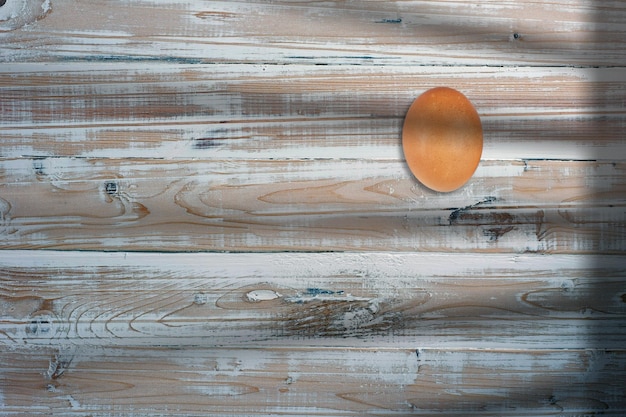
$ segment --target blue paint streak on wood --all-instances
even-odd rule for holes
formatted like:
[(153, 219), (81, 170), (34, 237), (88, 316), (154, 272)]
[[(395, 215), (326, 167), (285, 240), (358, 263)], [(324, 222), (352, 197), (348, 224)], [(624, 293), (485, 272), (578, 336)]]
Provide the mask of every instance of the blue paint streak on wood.
[(382, 19), (375, 22), (376, 23), (380, 23), (395, 24), (399, 24), (403, 21), (402, 20), (401, 18), (398, 18), (394, 19)]
[(60, 58), (60, 60), (68, 62), (77, 62), (81, 61), (92, 62), (158, 62), (178, 64), (198, 64), (209, 63), (211, 62), (196, 58), (191, 58), (167, 56), (160, 57), (142, 56), (111, 55), (88, 55), (86, 56), (65, 56)]

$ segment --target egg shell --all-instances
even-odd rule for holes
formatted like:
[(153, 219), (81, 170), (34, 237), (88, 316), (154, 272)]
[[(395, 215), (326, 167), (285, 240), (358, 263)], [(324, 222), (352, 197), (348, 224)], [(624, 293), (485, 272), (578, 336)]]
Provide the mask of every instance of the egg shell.
[(483, 132), (480, 118), (475, 108), (466, 96), (453, 88), (445, 87), (437, 87), (425, 91), (412, 103), (405, 117), (402, 134), (402, 143), (404, 155), (409, 168), (418, 181), (430, 189), (441, 192), (450, 192), (462, 187), (473, 175), (480, 161), (483, 147)]

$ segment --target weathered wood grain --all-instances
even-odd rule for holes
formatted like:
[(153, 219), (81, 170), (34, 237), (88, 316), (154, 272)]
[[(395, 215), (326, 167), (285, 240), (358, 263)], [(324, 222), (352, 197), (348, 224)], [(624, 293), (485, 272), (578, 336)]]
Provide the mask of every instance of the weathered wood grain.
[(336, 67), (301, 65), (217, 65), (55, 64), (5, 64), (0, 69), (0, 157), (36, 156), (194, 158), (244, 159), (327, 158), (401, 159), (400, 138), (403, 118), (411, 102), (427, 88), (444, 84), (459, 89), (473, 101), (481, 116), (485, 135), (484, 159), (542, 159), (623, 160), (626, 156), (626, 142), (623, 134), (625, 117), (626, 73), (623, 68), (508, 68), (442, 67)]
[(213, 1), (111, 1), (95, 0), (79, 4), (70, 0), (26, 1), (41, 12), (16, 13), (14, 18), (0, 15), (0, 30), (15, 29), (1, 34), (0, 61), (86, 61), (109, 62), (136, 60), (142, 61), (207, 62), (292, 63), (402, 65), (563, 65), (623, 65), (625, 59), (626, 9), (622, 1), (563, 0), (515, 2), (496, 0), (473, 3), (454, 1), (330, 1), (318, 2), (284, 1), (267, 2)]
[(5, 382), (3, 411), (8, 415), (25, 412), (31, 415), (130, 415), (137, 416), (166, 415), (255, 416), (260, 415), (355, 416), (458, 415), (537, 416), (624, 415), (626, 399), (623, 390), (626, 355), (625, 351), (547, 350), (536, 352), (490, 350), (384, 349), (277, 348), (264, 350), (254, 349), (91, 349), (64, 348), (60, 350), (37, 350), (0, 353), (0, 376)]
[[(626, 3), (622, 1), (374, 1), (8, 0), (0, 3), (0, 250), (0, 415), (111, 416), (347, 416), (382, 415), (501, 416), (626, 416), (626, 135)], [(479, 170), (467, 186), (455, 193), (437, 194), (424, 189), (407, 171), (400, 148), (401, 121), (412, 100), (425, 89), (441, 85), (453, 86), (468, 95), (480, 113), (485, 131), (485, 149)]]
[(0, 196), (2, 223), (0, 248), (28, 248), (191, 251), (206, 250), (389, 250), (572, 253), (622, 253), (626, 233), (625, 208), (626, 177), (624, 164), (576, 161), (484, 161), (468, 185), (454, 193), (440, 194), (425, 189), (411, 175), (402, 161), (335, 160), (252, 161), (152, 160), (47, 158), (0, 161)]
[(623, 347), (626, 341), (623, 325), (626, 315), (626, 267), (623, 256), (571, 255), (511, 255), (363, 253), (189, 254), (60, 253), (32, 251), (0, 252), (0, 344), (18, 349), (36, 346), (136, 347), (251, 346), (355, 346), (417, 348), (577, 349), (600, 347), (611, 350)]

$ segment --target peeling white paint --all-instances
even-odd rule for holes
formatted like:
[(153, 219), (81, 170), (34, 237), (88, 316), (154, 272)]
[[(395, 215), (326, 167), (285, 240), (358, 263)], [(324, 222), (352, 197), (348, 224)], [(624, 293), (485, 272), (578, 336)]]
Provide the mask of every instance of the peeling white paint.
[[(83, 63), (80, 69), (66, 64), (52, 63), (44, 67), (33, 64), (3, 64), (0, 74), (63, 76), (65, 70), (84, 80), (73, 86), (51, 85), (47, 94), (66, 97), (55, 101), (74, 103), (77, 116), (85, 113), (104, 95), (121, 96), (118, 106), (146, 105), (127, 95), (156, 96), (164, 89), (182, 98), (172, 106), (210, 107), (200, 114), (193, 112), (175, 117), (137, 118), (122, 121), (109, 118), (41, 121), (34, 118), (42, 111), (42, 101), (16, 100), (12, 103), (21, 118), (3, 122), (0, 134), (12, 137), (15, 145), (3, 147), (3, 157), (14, 157), (36, 154), (44, 157), (50, 150), (36, 146), (42, 142), (31, 138), (48, 137), (59, 143), (77, 144), (83, 142), (88, 146), (70, 147), (72, 155), (87, 157), (195, 158), (205, 156), (224, 158), (257, 158), (264, 153), (260, 140), (272, 143), (272, 159), (309, 158), (357, 158), (384, 160), (402, 160), (399, 141), (405, 109), (422, 90), (399, 90), (394, 100), (395, 109), (389, 109), (390, 114), (374, 115), (368, 109), (377, 94), (384, 98), (388, 93), (363, 91), (368, 97), (338, 112), (332, 106), (318, 107), (326, 100), (350, 103), (352, 91), (308, 91), (309, 87), (298, 94), (285, 90), (279, 97), (283, 110), (279, 115), (247, 114), (243, 120), (245, 90), (238, 94), (223, 91), (226, 85), (235, 91), (248, 81), (259, 87), (265, 84), (273, 85), (283, 78), (306, 84), (317, 78), (333, 78), (364, 81), (380, 74), (380, 67), (361, 66), (357, 75), (353, 68), (339, 66), (332, 69), (307, 65), (269, 65), (261, 72), (253, 65), (190, 65), (155, 62), (142, 69), (130, 62), (122, 67), (108, 63)], [(522, 84), (544, 79), (563, 78), (579, 89), (572, 93), (582, 105), (557, 107), (533, 106), (488, 107), (484, 104), (476, 103), (486, 128), (483, 160), (538, 158), (577, 160), (622, 158), (626, 145), (618, 140), (589, 141), (582, 137), (577, 140), (557, 140), (537, 130), (536, 137), (519, 139), (489, 131), (489, 127), (505, 121), (512, 126), (540, 121), (548, 125), (576, 119), (594, 123), (599, 116), (617, 118), (622, 110), (618, 105), (608, 107), (588, 106), (586, 96), (593, 80), (620, 80), (619, 69), (551, 68), (505, 68), (441, 67), (435, 72), (429, 66), (385, 66), (385, 77), (390, 89), (394, 87), (393, 77), (414, 79), (440, 77), (444, 79), (474, 77), (478, 79), (504, 77), (506, 86), (513, 82)], [(281, 136), (301, 137), (312, 129), (336, 140), (323, 141), (323, 145), (281, 140)], [(215, 135), (219, 146), (197, 147), (196, 139)], [(318, 109), (314, 115), (298, 114), (298, 101)], [(107, 34), (111, 42), (126, 37), (124, 33), (112, 32)], [(14, 94), (23, 91), (25, 98), (33, 94), (27, 87), (16, 88)], [(105, 137), (110, 144), (93, 146), (99, 137)], [(183, 81), (187, 72), (194, 73), (198, 80)], [(352, 135), (360, 137), (358, 143), (343, 140)], [(146, 82), (136, 74), (161, 80)], [(201, 95), (187, 93), (199, 89), (208, 91)], [(135, 140), (151, 133), (153, 139)], [(14, 138), (26, 138), (30, 145)], [(329, 111), (328, 118), (318, 111)], [(38, 95), (45, 88), (38, 85)], [(124, 139), (110, 141), (111, 136)], [(252, 89), (249, 94), (262, 94)], [(547, 82), (547, 86), (554, 88), (554, 83)]]
[[(489, 270), (515, 271), (524, 269), (551, 270), (585, 269), (597, 265), (604, 265), (608, 268), (623, 268), (623, 259), (614, 256), (553, 254), (549, 256), (528, 254), (502, 254), (458, 253), (451, 257), (449, 253), (399, 253), (378, 252), (358, 253), (354, 252), (334, 253), (179, 253), (103, 252), (13, 250), (0, 252), (0, 265), (7, 267), (54, 268), (63, 268), (71, 265), (82, 268), (94, 268), (115, 265), (137, 269), (148, 269), (175, 270), (185, 274), (194, 271), (199, 274), (215, 268), (229, 278), (248, 277), (250, 269), (256, 271), (255, 279), (264, 281), (272, 277), (301, 277), (331, 276), (341, 271), (362, 271), (363, 276), (406, 276), (426, 278), (443, 274), (480, 276), (485, 265), (475, 261), (487, 258)], [(344, 299), (350, 294), (337, 294)], [(316, 297), (312, 293), (309, 298)]]
[(236, 384), (228, 384), (212, 383), (200, 384), (196, 383), (189, 385), (189, 390), (196, 394), (212, 397), (229, 397), (250, 394), (250, 388)]
[(282, 297), (280, 293), (270, 290), (254, 290), (247, 293), (246, 297), (249, 302), (257, 302), (268, 301), (276, 299)]
[[(286, 340), (297, 345), (316, 346), (349, 344), (357, 335), (361, 346), (398, 347), (432, 347), (444, 342), (448, 347), (551, 348), (586, 348), (600, 325), (608, 332), (607, 312), (588, 310), (552, 309), (539, 291), (536, 297), (520, 298), (530, 288), (541, 289), (552, 299), (564, 299), (558, 295), (573, 285), (574, 281), (597, 273), (597, 269), (623, 271), (622, 260), (614, 256), (578, 255), (557, 255), (457, 254), (453, 257), (446, 253), (179, 253), (175, 254), (18, 251), (0, 252), (0, 267), (32, 269), (38, 273), (65, 271), (69, 276), (47, 286), (71, 289), (76, 281), (73, 271), (81, 277), (94, 275), (93, 286), (84, 290), (99, 292), (115, 283), (115, 293), (132, 301), (135, 293), (157, 290), (153, 295), (154, 304), (124, 308), (116, 303), (104, 303), (86, 295), (76, 299), (72, 289), (62, 297), (72, 315), (58, 318), (58, 332), (54, 338), (35, 337), (24, 332), (24, 325), (18, 325), (20, 318), (0, 321), (0, 332), (15, 340), (34, 346), (53, 346), (62, 338), (72, 344), (89, 346), (97, 340), (99, 344), (145, 346), (154, 344), (217, 345), (237, 346), (254, 341), (256, 346), (280, 346)], [(298, 326), (310, 319), (305, 316), (289, 316), (299, 311), (316, 323), (315, 308), (325, 308), (328, 303), (328, 315), (319, 324), (321, 333), (344, 333), (348, 338), (313, 338), (288, 331), (290, 320)], [(447, 326), (454, 334), (441, 333), (427, 326), (422, 332), (418, 320), (398, 334), (393, 333), (393, 320), (402, 320), (405, 301), (414, 314), (430, 326), (439, 326), (452, 313), (445, 308), (449, 302), (455, 321)], [(237, 288), (246, 289), (242, 296), (232, 298), (231, 305), (215, 303), (227, 290), (237, 295)], [(587, 297), (585, 287), (594, 284), (586, 278), (570, 290)], [(261, 311), (254, 304), (280, 299), (286, 300)], [(453, 309), (465, 304), (471, 316), (466, 320)], [(604, 346), (613, 346), (620, 337), (606, 334)], [(242, 369), (246, 361), (236, 366), (227, 361), (219, 366), (223, 369)], [(271, 325), (283, 314), (286, 328)], [(176, 292), (169, 296), (169, 281), (176, 280)], [(112, 269), (118, 272), (108, 278), (101, 274)], [(476, 331), (477, 315), (485, 320)], [(484, 287), (484, 298), (479, 298), (478, 287)], [(612, 297), (610, 303), (620, 305), (621, 299)], [(467, 296), (457, 287), (467, 285)]]
[[(0, 386), (0, 406), (8, 413), (61, 413), (202, 414), (348, 415), (353, 413), (390, 415), (433, 414), (432, 404), (443, 414), (466, 414), (466, 405), (488, 414), (620, 413), (624, 395), (612, 378), (623, 366), (623, 257), (597, 254), (583, 221), (600, 225), (602, 233), (623, 236), (623, 205), (604, 207), (575, 199), (622, 189), (620, 166), (542, 170), (575, 160), (626, 161), (626, 142), (609, 132), (623, 132), (623, 50), (599, 37), (620, 35), (623, 13), (587, 0), (564, 2), (423, 2), (417, 11), (411, 2), (247, 2), (188, 0), (123, 0), (123, 8), (104, 2), (79, 3), (69, 0), (9, 0), (0, 10), (0, 31), (10, 30), (0, 58), (5, 99), (1, 138), (0, 236), (14, 247), (97, 248), (99, 252), (21, 250), (0, 252), (3, 279), (0, 335), (7, 350), (0, 377), (16, 378), (19, 384)], [(408, 175), (399, 146), (403, 112), (429, 83), (460, 85), (476, 104), (486, 127), (484, 157), (471, 183), (459, 192), (441, 197), (428, 192)], [(350, 182), (331, 203), (314, 196), (313, 213), (303, 209), (305, 199), (270, 200), (276, 185), (314, 181), (321, 186)], [(522, 221), (504, 236), (489, 242), (480, 216), (498, 205), (513, 213), (537, 210), (537, 230)], [(54, 337), (38, 332), (30, 308), (42, 303), (53, 304)], [(90, 349), (75, 376), (73, 356), (60, 353), (45, 364), (60, 343)], [(462, 225), (452, 234), (453, 212), (475, 206), (478, 225)], [(93, 195), (83, 212), (61, 212), (59, 208), (74, 203), (73, 194)], [(35, 379), (9, 361), (38, 359)], [(140, 223), (132, 211), (135, 203), (158, 214)], [(43, 388), (41, 374), (50, 379), (47, 393), (24, 400), (22, 393)], [(205, 248), (246, 253), (160, 253)], [(275, 253), (304, 247), (335, 252)], [(597, 139), (584, 136), (601, 122), (605, 129)], [(55, 203), (13, 196), (38, 196), (42, 189)], [(308, 236), (317, 221), (326, 222), (316, 238)], [(346, 202), (358, 196), (364, 200), (354, 212)], [(222, 225), (244, 231), (233, 237)], [(148, 247), (153, 253), (120, 251)], [(599, 63), (613, 68), (578, 68)]]
[(31, 23), (42, 17), (51, 10), (50, 0), (7, 0), (5, 4), (0, 9), (0, 32), (15, 30)]
[(51, 2), (50, 0), (46, 0), (41, 4), (42, 11), (44, 14), (48, 12), (52, 9)]
[(70, 404), (70, 407), (73, 409), (80, 409), (81, 407), (81, 405), (79, 401), (75, 399), (72, 395), (68, 395), (67, 398)]

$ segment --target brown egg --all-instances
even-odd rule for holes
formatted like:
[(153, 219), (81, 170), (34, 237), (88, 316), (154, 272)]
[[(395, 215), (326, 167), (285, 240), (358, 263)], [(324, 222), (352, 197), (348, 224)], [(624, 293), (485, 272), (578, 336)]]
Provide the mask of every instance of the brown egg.
[(480, 161), (483, 145), (483, 135), (480, 117), (471, 102), (459, 91), (446, 87), (438, 87), (426, 91), (417, 98), (409, 108), (404, 121), (402, 136), (403, 151), (410, 170), (421, 183), (432, 190), (443, 192), (453, 191), (461, 187), (471, 178)]

